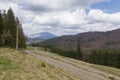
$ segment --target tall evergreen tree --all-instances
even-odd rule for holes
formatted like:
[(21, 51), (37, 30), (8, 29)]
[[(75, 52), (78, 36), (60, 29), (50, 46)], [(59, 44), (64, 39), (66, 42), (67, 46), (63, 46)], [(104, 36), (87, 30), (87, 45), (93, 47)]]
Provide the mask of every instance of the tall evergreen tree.
[(19, 18), (16, 18), (16, 25), (18, 28), (18, 47), (21, 48), (26, 48), (26, 39), (24, 33), (23, 34), (22, 23), (21, 25), (18, 19)]
[[(22, 23), (21, 25), (18, 19), (19, 18), (15, 18), (14, 14), (11, 8), (9, 9), (8, 9), (7, 13), (6, 13), (5, 9), (2, 15), (0, 12), (0, 48), (1, 46), (15, 48), (16, 46), (17, 41), (18, 41), (18, 45), (19, 47), (17, 48), (25, 48), (26, 46), (26, 42), (25, 44), (26, 40), (23, 32), (22, 25)], [(18, 38), (16, 37), (18, 36)], [(18, 32), (18, 35), (17, 34)]]
[(7, 16), (6, 11), (7, 10), (4, 10), (2, 15), (3, 19), (3, 22), (5, 22), (6, 16)]
[(18, 31), (19, 33), (19, 48), (26, 48), (26, 40), (25, 36), (23, 32), (22, 25), (20, 24), (21, 25), (18, 30), (20, 31)]
[(6, 33), (5, 38), (5, 45), (12, 48), (15, 48), (16, 38), (16, 23), (14, 14), (11, 8), (10, 8), (7, 13), (5, 20), (5, 35)]
[(3, 46), (3, 27), (4, 29), (3, 24), (3, 20), (1, 12), (0, 13), (0, 47)]
[(81, 43), (82, 39), (83, 38), (79, 37), (77, 39), (77, 43), (76, 56), (77, 59), (82, 59), (83, 55), (81, 48)]
[(6, 33), (6, 29), (5, 25), (7, 20), (7, 17), (6, 10), (4, 10), (2, 15), (3, 21), (3, 29), (2, 40), (2, 44), (3, 42), (2, 46), (5, 47), (5, 41)]

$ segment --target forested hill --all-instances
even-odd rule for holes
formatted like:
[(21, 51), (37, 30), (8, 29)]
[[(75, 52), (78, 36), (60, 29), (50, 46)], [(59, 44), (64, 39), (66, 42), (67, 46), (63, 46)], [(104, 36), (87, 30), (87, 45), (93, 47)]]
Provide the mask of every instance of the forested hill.
[(17, 33), (18, 31), (18, 44), (19, 48), (25, 48), (26, 46), (25, 41), (25, 37), (22, 29), (22, 25), (19, 21), (17, 17), (15, 17), (13, 12), (11, 8), (9, 8), (8, 11), (4, 11), (6, 10), (0, 12), (0, 47), (6, 47), (15, 48), (16, 46)]
[(114, 30), (106, 32), (91, 32), (83, 33), (75, 35), (62, 36), (57, 38), (47, 40), (39, 44), (44, 45), (54, 45), (61, 48), (66, 49), (70, 49), (68, 50), (75, 49), (76, 49), (77, 42), (77, 38), (80, 38), (81, 40), (81, 44), (82, 48), (87, 50), (96, 49), (104, 48), (105, 50), (105, 48), (120, 49), (120, 29), (115, 29), (117, 30)]

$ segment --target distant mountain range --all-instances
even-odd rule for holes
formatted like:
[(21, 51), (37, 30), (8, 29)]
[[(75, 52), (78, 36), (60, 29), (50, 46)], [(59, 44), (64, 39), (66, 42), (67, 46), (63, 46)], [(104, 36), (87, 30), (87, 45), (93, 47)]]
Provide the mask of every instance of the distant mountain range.
[(55, 38), (46, 40), (46, 41), (41, 42), (41, 45), (55, 45), (61, 48), (66, 49), (70, 49), (68, 50), (72, 49), (76, 49), (77, 41), (78, 38), (81, 38), (81, 47), (86, 50), (98, 49), (102, 48), (106, 49), (104, 48), (116, 49), (120, 49), (120, 29), (118, 29), (114, 30), (105, 32), (90, 32), (82, 33), (75, 35), (68, 35)]
[(49, 39), (51, 39), (57, 37), (57, 36), (49, 32), (41, 32), (43, 33), (34, 34), (30, 35), (30, 36), (27, 41), (28, 44), (39, 42)]

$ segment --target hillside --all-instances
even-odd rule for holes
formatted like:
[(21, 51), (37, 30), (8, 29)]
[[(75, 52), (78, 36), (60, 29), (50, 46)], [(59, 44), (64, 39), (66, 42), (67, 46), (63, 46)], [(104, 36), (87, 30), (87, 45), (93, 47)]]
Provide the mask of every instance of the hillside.
[(57, 46), (61, 48), (68, 49), (75, 49), (76, 47), (78, 37), (79, 38), (81, 38), (81, 45), (83, 49), (87, 50), (96, 49), (102, 48), (106, 49), (104, 48), (120, 49), (120, 29), (116, 29), (116, 30), (104, 32), (88, 32), (75, 35), (62, 36), (60, 37), (47, 40), (39, 44), (44, 45), (53, 45)]
[[(33, 56), (39, 60), (42, 60), (61, 69), (67, 72), (69, 72), (69, 73), (78, 77), (82, 80), (120, 80), (120, 69), (118, 69), (110, 67), (98, 65), (93, 64), (84, 62), (82, 61), (70, 58), (61, 56), (55, 53), (45, 51), (41, 48), (37, 47), (33, 47), (31, 48), (27, 49), (29, 50), (25, 50), (25, 52)], [(71, 79), (69, 80), (73, 80), (75, 79)], [(55, 80), (57, 79), (52, 79)], [(61, 78), (59, 79), (61, 80)], [(65, 80), (64, 78), (63, 80)]]
[(0, 80), (80, 80), (80, 79), (75, 77), (68, 73), (60, 69), (53, 66), (49, 65), (46, 63), (40, 60), (39, 60), (32, 56), (28, 54), (20, 52), (10, 49), (4, 48), (0, 48)]
[(19, 52), (12, 49), (4, 48), (0, 48), (0, 80), (119, 80), (120, 76), (120, 71), (119, 69), (103, 66), (91, 64), (77, 60), (65, 57), (52, 53), (43, 51), (39, 49), (35, 48), (32, 48), (24, 51), (26, 52), (22, 53), (24, 52)]

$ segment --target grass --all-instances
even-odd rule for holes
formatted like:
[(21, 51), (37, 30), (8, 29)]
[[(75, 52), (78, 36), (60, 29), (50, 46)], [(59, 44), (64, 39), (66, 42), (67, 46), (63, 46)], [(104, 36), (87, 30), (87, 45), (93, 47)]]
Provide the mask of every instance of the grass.
[(39, 60), (32, 56), (31, 55), (16, 51), (16, 50), (5, 48), (0, 48), (0, 80), (81, 80), (75, 76), (71, 75), (71, 74), (64, 71), (60, 69), (48, 64), (45, 62)]
[(97, 65), (91, 64), (91, 66), (97, 69), (99, 69), (107, 72), (118, 76), (120, 77), (120, 69), (110, 67), (106, 66)]
[(30, 50), (43, 50), (45, 49), (41, 47), (37, 47), (27, 46), (27, 49)]
[[(120, 76), (120, 69), (110, 67), (106, 66), (104, 66), (93, 64), (88, 63), (78, 60), (77, 60), (70, 58), (64, 57), (54, 53), (48, 52), (52, 54), (49, 54), (49, 58), (50, 57), (61, 60), (62, 60), (62, 58), (65, 63), (64, 58), (65, 59), (68, 59), (66, 60), (71, 61), (69, 62), (65, 62), (67, 63), (69, 63), (77, 67), (77, 66), (71, 63), (72, 62), (75, 63), (82, 65), (83, 65), (94, 68), (100, 70), (104, 71), (108, 73), (114, 74), (115, 75)], [(37, 50), (42, 50), (38, 48), (37, 48)], [(43, 54), (39, 53), (37, 53), (41, 55)], [(30, 48), (34, 48), (36, 47), (32, 47)], [(84, 69), (84, 68), (83, 67), (83, 69)]]
[(69, 58), (67, 59), (70, 61), (81, 65), (85, 65), (96, 69), (104, 71), (108, 73), (110, 73), (116, 75), (120, 77), (120, 69), (115, 68), (107, 66), (99, 65), (89, 63), (78, 60), (73, 59)]

